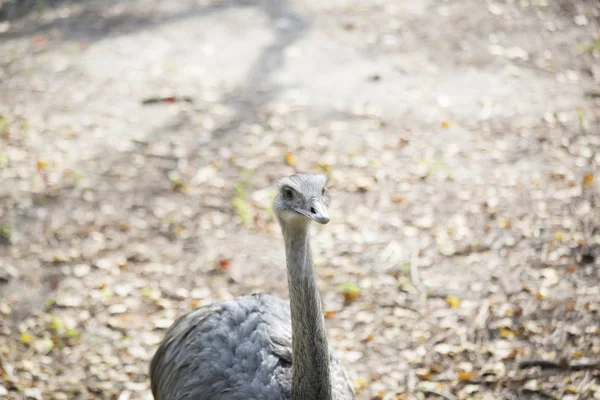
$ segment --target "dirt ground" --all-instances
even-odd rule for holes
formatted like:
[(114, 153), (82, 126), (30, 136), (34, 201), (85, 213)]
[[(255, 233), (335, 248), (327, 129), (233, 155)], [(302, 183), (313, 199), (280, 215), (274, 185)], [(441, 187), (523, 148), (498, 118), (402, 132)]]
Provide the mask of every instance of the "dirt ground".
[(66, 1), (0, 0), (0, 399), (150, 399), (147, 366), (163, 334), (175, 318), (202, 304), (261, 291), (287, 296), (283, 243), (270, 207), (276, 179), (290, 173), (325, 171), (331, 175), (331, 224), (314, 228), (314, 249), (330, 342), (352, 375), (358, 399), (600, 399), (600, 3), (594, 0), (424, 0), (416, 1), (354, 0), (318, 1), (188, 0)]

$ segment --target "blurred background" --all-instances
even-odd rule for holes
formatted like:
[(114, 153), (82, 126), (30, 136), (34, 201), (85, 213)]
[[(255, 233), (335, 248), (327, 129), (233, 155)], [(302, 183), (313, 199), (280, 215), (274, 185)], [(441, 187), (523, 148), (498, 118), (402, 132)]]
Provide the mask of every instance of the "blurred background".
[(358, 399), (551, 399), (600, 399), (598, 360), (600, 356), (600, 219), (598, 186), (600, 155), (600, 3), (594, 0), (422, 0), (418, 1), (350, 0), (318, 1), (176, 0), (0, 0), (0, 399), (151, 399), (147, 371), (153, 351), (174, 319), (198, 306), (263, 290), (287, 298), (285, 262), (280, 230), (270, 209), (276, 179), (295, 172), (325, 172), (331, 174), (331, 224), (315, 229), (313, 243), (330, 342), (351, 373)]

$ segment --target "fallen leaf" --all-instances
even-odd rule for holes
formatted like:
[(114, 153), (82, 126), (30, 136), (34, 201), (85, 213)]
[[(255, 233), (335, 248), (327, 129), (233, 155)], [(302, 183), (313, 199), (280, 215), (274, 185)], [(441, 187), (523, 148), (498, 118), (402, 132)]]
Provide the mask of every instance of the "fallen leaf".
[(42, 171), (48, 168), (48, 164), (46, 161), (39, 159), (38, 160), (36, 163), (36, 167), (38, 171)]
[(574, 394), (578, 394), (579, 393), (579, 389), (575, 386), (574, 385), (570, 385), (566, 387), (565, 386), (564, 393)]
[(37, 46), (38, 46), (42, 45), (46, 43), (46, 37), (42, 35), (37, 35), (33, 37), (33, 44)]
[(458, 308), (460, 305), (461, 301), (459, 298), (451, 296), (448, 296), (446, 300), (450, 308)]
[(540, 300), (544, 299), (546, 297), (546, 293), (544, 293), (540, 288), (540, 290), (536, 292), (536, 297)]
[(367, 387), (369, 383), (367, 380), (363, 379), (355, 379), (354, 381), (353, 379), (353, 384), (355, 392), (358, 394), (365, 388)]
[(422, 380), (429, 380), (432, 376), (431, 370), (428, 368), (419, 368), (415, 370), (415, 373), (418, 378)]
[(348, 31), (352, 31), (355, 30), (356, 26), (355, 24), (351, 22), (346, 22), (348, 23), (343, 24), (343, 28)]
[(323, 163), (317, 163), (316, 165), (315, 163), (315, 168), (323, 172), (328, 175), (331, 175), (333, 169), (331, 164)]
[(583, 175), (582, 181), (582, 185), (585, 187), (592, 186), (594, 182), (594, 175), (591, 173), (587, 173)]
[(341, 292), (343, 296), (346, 301), (352, 301), (356, 299), (360, 296), (361, 292), (359, 287), (356, 284), (352, 283), (346, 283), (341, 286)]
[(297, 162), (296, 156), (291, 152), (286, 152), (285, 156), (284, 157), (285, 163), (290, 166), (296, 166)]
[(441, 122), (441, 127), (445, 129), (449, 129), (451, 125), (450, 121), (447, 121), (445, 120)]
[(563, 239), (563, 235), (562, 232), (558, 231), (555, 234), (555, 239), (560, 241), (561, 240)]
[(336, 311), (334, 310), (329, 310), (325, 312), (325, 318), (330, 319), (331, 319), (336, 316)]
[(20, 339), (22, 343), (27, 344), (31, 343), (33, 341), (33, 337), (29, 334), (25, 332), (24, 332), (20, 334)]
[(505, 228), (503, 229), (509, 228), (511, 227), (511, 223), (508, 219), (504, 218), (500, 218), (498, 221), (498, 226), (501, 228)]
[(410, 142), (406, 139), (402, 138), (398, 140), (397, 146), (400, 148), (404, 147)]
[(462, 381), (469, 381), (473, 380), (476, 376), (476, 374), (475, 372), (471, 372), (459, 371), (458, 376), (459, 380)]
[(576, 307), (576, 301), (573, 299), (568, 299), (565, 305), (565, 311), (569, 312), (570, 311), (574, 311)]
[(500, 327), (499, 330), (501, 336), (505, 338), (511, 338), (515, 336), (515, 331), (514, 333), (511, 329), (504, 327)]
[(397, 204), (403, 203), (405, 200), (405, 198), (401, 196), (397, 196), (393, 198), (392, 201)]
[(230, 268), (231, 264), (230, 260), (228, 259), (220, 259), (218, 262), (219, 267), (223, 270), (227, 270)]
[(200, 299), (195, 299), (190, 302), (190, 305), (193, 310), (194, 309), (199, 308), (201, 304), (202, 303)]

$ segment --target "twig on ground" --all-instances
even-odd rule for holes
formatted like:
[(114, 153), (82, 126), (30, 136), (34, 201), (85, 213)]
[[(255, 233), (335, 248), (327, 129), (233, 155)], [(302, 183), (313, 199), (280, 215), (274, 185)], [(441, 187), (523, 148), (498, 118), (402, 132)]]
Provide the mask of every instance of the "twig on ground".
[(594, 90), (585, 92), (585, 96), (587, 97), (594, 98), (600, 98), (600, 91), (592, 91)]
[(578, 363), (572, 364), (568, 362), (565, 358), (558, 361), (559, 362), (537, 359), (533, 359), (531, 360), (525, 360), (521, 361), (518, 365), (519, 369), (524, 369), (529, 368), (538, 367), (542, 369), (553, 369), (562, 370), (579, 371), (593, 369), (600, 369), (600, 361), (596, 361), (588, 363)]
[(417, 391), (418, 391), (425, 394), (431, 394), (439, 396), (448, 400), (458, 400), (456, 397), (451, 394), (432, 389), (417, 389)]
[(191, 104), (193, 103), (193, 99), (191, 97), (187, 96), (168, 96), (164, 97), (152, 97), (142, 100), (142, 104), (144, 105), (148, 105), (160, 103), (164, 103), (171, 104), (177, 102), (186, 102)]
[(419, 236), (417, 239), (417, 243), (411, 254), (410, 267), (410, 272), (411, 280), (413, 284), (417, 289), (421, 293), (426, 293), (427, 289), (420, 279), (418, 267), (419, 252), (421, 251), (421, 240)]

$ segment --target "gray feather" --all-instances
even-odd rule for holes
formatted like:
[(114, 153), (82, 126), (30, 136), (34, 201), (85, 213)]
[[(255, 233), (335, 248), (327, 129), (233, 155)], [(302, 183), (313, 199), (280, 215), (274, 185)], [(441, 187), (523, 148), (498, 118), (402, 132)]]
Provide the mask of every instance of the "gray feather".
[[(171, 327), (153, 358), (150, 371), (153, 395), (156, 400), (208, 400), (221, 399), (225, 400), (250, 399), (276, 400), (291, 399), (292, 336), (289, 305), (279, 298), (266, 294), (256, 294), (202, 307), (181, 318)], [(353, 392), (346, 373), (337, 359), (331, 355), (332, 382), (335, 400), (353, 399)]]

